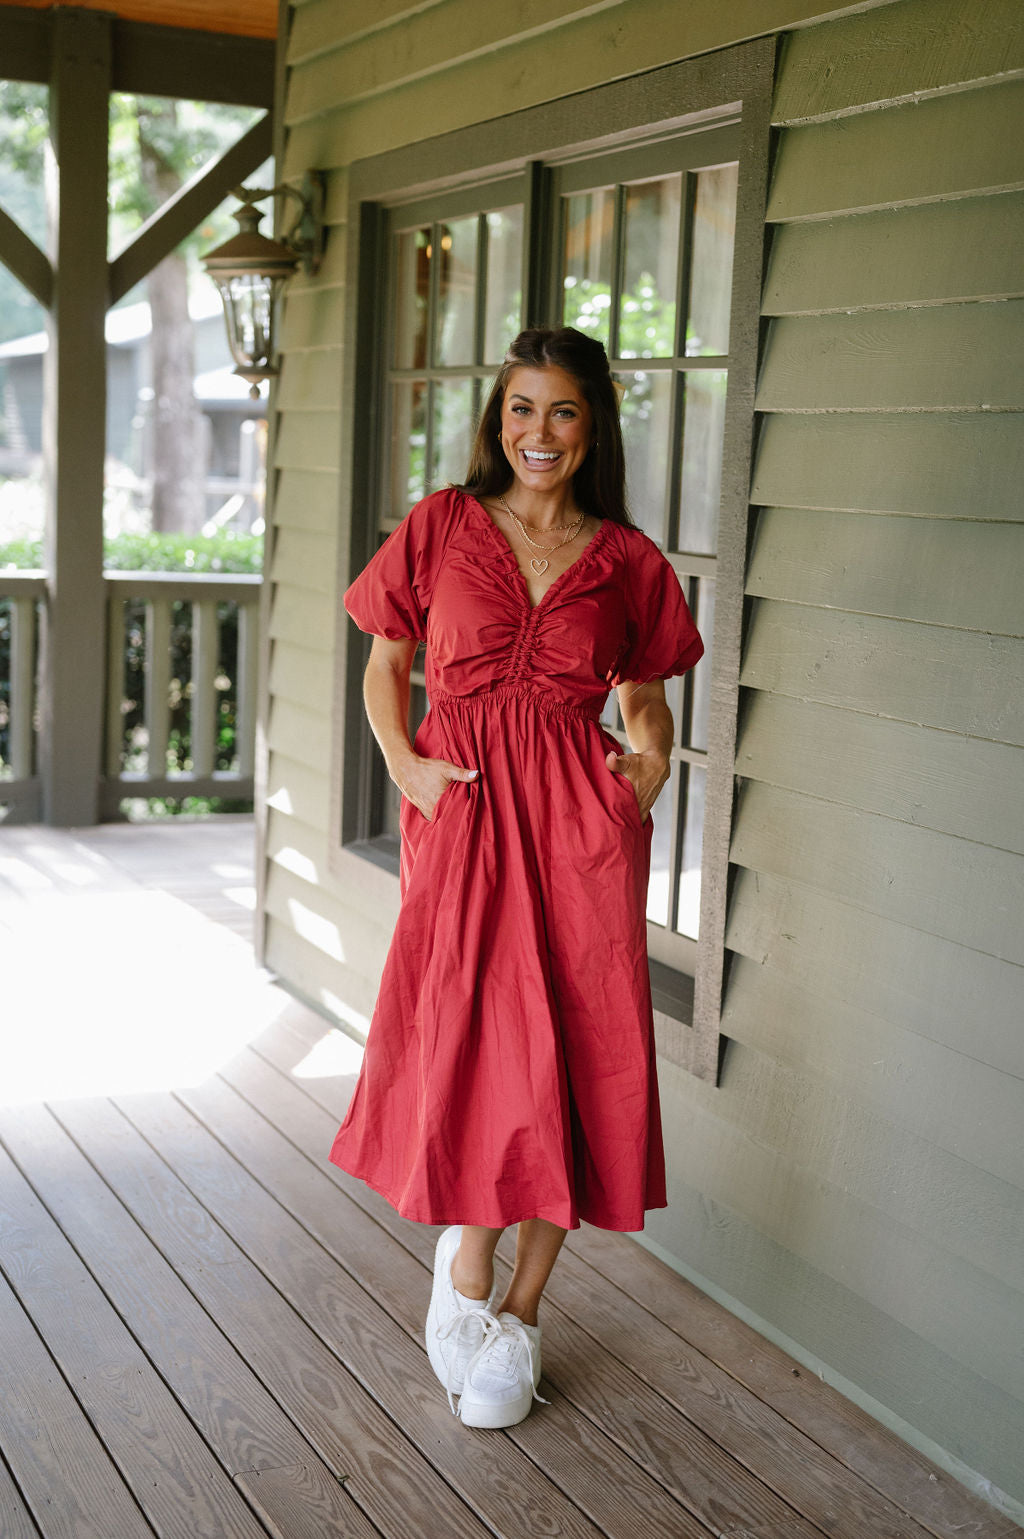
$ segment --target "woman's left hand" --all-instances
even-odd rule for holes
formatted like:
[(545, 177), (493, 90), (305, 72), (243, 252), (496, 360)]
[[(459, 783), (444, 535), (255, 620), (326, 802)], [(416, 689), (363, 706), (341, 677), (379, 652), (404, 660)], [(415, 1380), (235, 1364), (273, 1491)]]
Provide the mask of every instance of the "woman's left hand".
[(669, 758), (655, 747), (644, 751), (619, 754), (609, 751), (605, 763), (610, 771), (621, 774), (629, 780), (636, 796), (642, 822), (646, 821), (652, 807), (669, 776)]

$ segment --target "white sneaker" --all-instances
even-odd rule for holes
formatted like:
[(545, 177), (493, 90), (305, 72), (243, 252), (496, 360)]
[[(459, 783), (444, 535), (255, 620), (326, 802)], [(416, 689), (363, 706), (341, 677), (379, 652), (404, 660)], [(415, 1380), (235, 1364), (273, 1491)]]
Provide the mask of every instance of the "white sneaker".
[(491, 1315), (484, 1323), (484, 1340), (465, 1370), (464, 1385), (458, 1413), (464, 1424), (475, 1427), (500, 1428), (515, 1425), (527, 1416), (534, 1400), (548, 1404), (537, 1392), (541, 1371), (541, 1330), (539, 1326), (529, 1326), (509, 1312), (502, 1312), (496, 1319)]
[(454, 1395), (462, 1392), (466, 1368), (484, 1341), (484, 1321), (494, 1321), (490, 1310), (494, 1300), (495, 1287), (486, 1300), (471, 1300), (457, 1291), (451, 1279), (451, 1266), (461, 1240), (461, 1226), (452, 1226), (442, 1233), (436, 1245), (432, 1294), (427, 1317), (425, 1337), (429, 1360), (436, 1375), (447, 1390), (450, 1407), (455, 1412)]

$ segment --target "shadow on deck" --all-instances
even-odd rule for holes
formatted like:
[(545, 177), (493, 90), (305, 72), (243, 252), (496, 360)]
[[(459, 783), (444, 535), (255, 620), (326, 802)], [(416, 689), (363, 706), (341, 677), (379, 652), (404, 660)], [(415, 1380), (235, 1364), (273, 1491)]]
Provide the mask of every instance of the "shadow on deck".
[[(395, 1539), (597, 1539), (820, 1539), (993, 1539), (1021, 1532), (626, 1237), (584, 1228), (570, 1236), (546, 1297), (543, 1394), (551, 1401), (509, 1432), (468, 1431), (452, 1417), (421, 1346), (435, 1230), (401, 1220), (380, 1198), (327, 1163), (326, 1153), (353, 1086), (361, 1049), (254, 970), (249, 944), (252, 827), (246, 822), (99, 829), (76, 835), (23, 827), (0, 835), (0, 946), (4, 951), (4, 1082), (0, 1090), (0, 1342), (0, 1533), (4, 1539), (240, 1539), (391, 1536)], [(512, 1254), (507, 1235), (498, 1257), (504, 1275)]]

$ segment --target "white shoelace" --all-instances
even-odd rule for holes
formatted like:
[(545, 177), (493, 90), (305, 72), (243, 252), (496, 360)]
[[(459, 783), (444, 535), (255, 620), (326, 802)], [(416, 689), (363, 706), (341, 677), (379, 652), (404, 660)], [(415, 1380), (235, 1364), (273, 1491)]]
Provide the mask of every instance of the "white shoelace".
[[(477, 1312), (476, 1316), (483, 1324), (484, 1340), (472, 1359), (473, 1364), (478, 1363), (486, 1353), (488, 1359), (487, 1368), (511, 1379), (516, 1355), (515, 1349), (522, 1345), (526, 1349), (532, 1397), (541, 1404), (550, 1404), (547, 1400), (539, 1395), (535, 1385), (533, 1343), (525, 1325), (514, 1317), (502, 1320), (487, 1312)], [(454, 1403), (449, 1389), (449, 1402), (454, 1413)]]
[(453, 1414), (457, 1414), (453, 1393), (453, 1378), (463, 1331), (468, 1322), (476, 1322), (483, 1327), (485, 1343), (489, 1328), (499, 1326), (497, 1319), (486, 1309), (465, 1309), (453, 1315), (437, 1333), (438, 1340), (442, 1340), (454, 1333), (448, 1363), (447, 1381), (446, 1386), (449, 1404)]

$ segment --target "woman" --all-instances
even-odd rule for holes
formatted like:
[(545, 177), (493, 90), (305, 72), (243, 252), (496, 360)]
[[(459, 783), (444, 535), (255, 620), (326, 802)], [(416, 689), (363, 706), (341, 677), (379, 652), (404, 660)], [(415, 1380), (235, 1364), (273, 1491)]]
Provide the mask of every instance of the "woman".
[[(355, 1094), (330, 1156), (414, 1221), (449, 1225), (438, 1241), (426, 1335), (430, 1360), (465, 1424), (511, 1426), (530, 1411), (540, 1377), (539, 1301), (568, 1229), (584, 1221), (609, 1229), (640, 1230), (646, 1209), (666, 1204), (646, 946), (645, 904), (651, 833), (650, 809), (668, 776), (673, 729), (662, 680), (691, 668), (704, 650), (670, 565), (627, 514), (617, 401), (603, 347), (569, 328), (525, 331), (512, 344), (483, 411), (465, 486), (437, 492), (415, 506), (345, 595), (355, 624), (374, 636), (364, 689), (367, 714), (393, 780), (402, 790), (401, 908)], [(412, 744), (407, 733), (410, 667), (423, 640), (430, 709)], [(494, 1295), (493, 1256), (500, 1234), (518, 1223), (515, 1273), (499, 1302)], [(632, 752), (624, 753), (597, 720), (615, 686)]]

